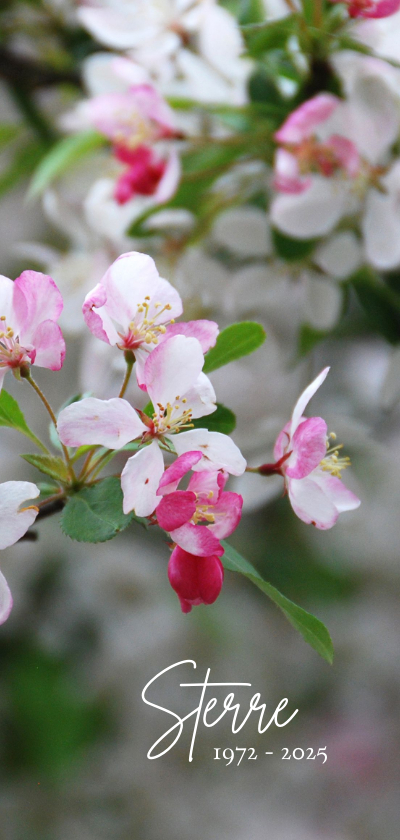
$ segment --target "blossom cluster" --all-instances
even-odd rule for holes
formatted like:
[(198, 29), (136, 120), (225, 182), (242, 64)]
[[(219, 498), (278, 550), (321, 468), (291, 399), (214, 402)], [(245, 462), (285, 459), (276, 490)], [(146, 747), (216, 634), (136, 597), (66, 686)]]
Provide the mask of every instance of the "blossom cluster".
[[(167, 532), (172, 550), (168, 567), (169, 580), (179, 597), (183, 612), (189, 612), (193, 605), (214, 603), (222, 588), (224, 539), (232, 534), (241, 519), (243, 496), (225, 489), (229, 476), (242, 476), (247, 462), (232, 438), (222, 432), (208, 429), (205, 419), (218, 409), (213, 385), (203, 370), (206, 354), (216, 345), (219, 332), (217, 323), (207, 320), (177, 321), (183, 310), (181, 298), (171, 284), (159, 275), (152, 257), (138, 252), (128, 252), (117, 258), (83, 302), (82, 315), (91, 334), (124, 355), (126, 372), (119, 396), (104, 400), (91, 396), (72, 401), (56, 415), (30, 373), (33, 365), (59, 371), (65, 356), (65, 343), (57, 322), (63, 307), (62, 297), (52, 278), (34, 271), (26, 271), (14, 282), (2, 276), (0, 284), (3, 329), (0, 334), (0, 362), (3, 379), (11, 370), (16, 378), (31, 384), (47, 408), (63, 449), (65, 464), (58, 464), (60, 480), (56, 493), (35, 505), (27, 503), (41, 493), (37, 486), (28, 482), (7, 482), (0, 486), (1, 549), (13, 544), (24, 536), (42, 509), (55, 500), (65, 504), (84, 488), (95, 487), (104, 462), (119, 451), (136, 450), (127, 459), (120, 474), (123, 514), (145, 519)], [(340, 512), (358, 507), (359, 499), (341, 484), (341, 471), (349, 460), (338, 458), (338, 449), (329, 447), (326, 423), (319, 417), (306, 419), (302, 414), (307, 404), (328, 373), (326, 368), (299, 398), (291, 419), (277, 438), (274, 453), (277, 462), (251, 470), (263, 475), (282, 473), (294, 512), (304, 521), (324, 530), (333, 526)], [(137, 408), (125, 397), (134, 365), (139, 392), (145, 392), (150, 401), (145, 411)], [(8, 617), (12, 602), (6, 582), (2, 577), (2, 621)], [(49, 455), (35, 461), (41, 470), (54, 475), (56, 457)], [(80, 473), (75, 472), (80, 457), (84, 458)]]

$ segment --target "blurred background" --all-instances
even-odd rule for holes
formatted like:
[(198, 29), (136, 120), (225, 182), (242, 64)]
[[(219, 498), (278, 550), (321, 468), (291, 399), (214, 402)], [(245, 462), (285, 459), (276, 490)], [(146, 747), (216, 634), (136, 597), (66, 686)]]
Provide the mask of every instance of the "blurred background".
[[(14, 595), (14, 610), (0, 632), (0, 821), (3, 840), (205, 840), (266, 840), (397, 840), (399, 835), (400, 535), (398, 477), (400, 466), (400, 355), (395, 346), (372, 329), (356, 298), (351, 295), (344, 310), (336, 292), (341, 280), (330, 275), (322, 292), (312, 269), (290, 265), (271, 256), (269, 221), (263, 208), (256, 201), (224, 211), (202, 242), (176, 256), (161, 248), (154, 253), (160, 272), (177, 285), (185, 302), (186, 317), (215, 317), (222, 327), (236, 319), (253, 318), (264, 323), (268, 340), (256, 354), (211, 375), (220, 401), (234, 409), (239, 423), (233, 437), (253, 465), (272, 459), (273, 440), (286, 421), (299, 392), (324, 365), (331, 364), (331, 373), (312, 405), (312, 413), (324, 416), (353, 463), (344, 480), (362, 500), (361, 509), (344, 515), (330, 532), (318, 532), (295, 518), (278, 480), (249, 476), (231, 483), (245, 498), (245, 514), (232, 542), (273, 585), (327, 623), (335, 646), (335, 663), (331, 668), (308, 647), (265, 596), (240, 577), (227, 572), (221, 597), (210, 607), (198, 607), (184, 616), (166, 578), (168, 551), (160, 535), (143, 533), (137, 524), (110, 543), (93, 546), (69, 541), (52, 518), (41, 523), (37, 542), (23, 541), (2, 553), (2, 568)], [(119, 232), (104, 236), (104, 214), (97, 227), (78, 212), (90, 187), (105, 167), (103, 151), (77, 166), (35, 203), (25, 200), (29, 177), (52, 140), (58, 118), (83, 94), (77, 66), (100, 47), (76, 18), (76, 4), (55, 0), (7, 1), (1, 14), (0, 67), (0, 237), (1, 273), (14, 278), (27, 266), (50, 271), (68, 299), (63, 327), (69, 343), (66, 363), (59, 375), (40, 370), (38, 378), (56, 407), (77, 390), (94, 391), (99, 397), (116, 393), (120, 375), (113, 352), (85, 335), (79, 304), (112, 259), (124, 250), (147, 247)], [(250, 682), (272, 712), (283, 696), (300, 712), (288, 727), (259, 737), (253, 722), (234, 737), (225, 720), (215, 729), (200, 728), (192, 764), (188, 763), (189, 733), (163, 758), (151, 762), (145, 757), (165, 721), (141, 701), (142, 688), (157, 672), (182, 659), (196, 659), (200, 678), (209, 666), (215, 680)], [(18, 457), (21, 442), (13, 430), (0, 429), (1, 480), (35, 477)], [(238, 767), (214, 760), (214, 747), (254, 746), (260, 754), (257, 762), (245, 761)], [(47, 420), (20, 383), (9, 386), (35, 430), (43, 430)], [(328, 762), (281, 760), (282, 748), (327, 747)], [(167, 682), (162, 698), (170, 708), (192, 709), (189, 699)], [(299, 352), (299, 331), (304, 321), (322, 338)], [(33, 75), (46, 65), (56, 76), (41, 83)], [(279, 15), (286, 4), (268, 4), (270, 16)]]

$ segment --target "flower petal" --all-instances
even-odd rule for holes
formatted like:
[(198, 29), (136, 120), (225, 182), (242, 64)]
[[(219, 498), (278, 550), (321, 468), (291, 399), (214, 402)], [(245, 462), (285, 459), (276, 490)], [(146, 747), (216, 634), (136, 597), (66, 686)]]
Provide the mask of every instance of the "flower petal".
[(216, 401), (216, 395), (212, 384), (209, 378), (202, 372), (198, 376), (195, 384), (185, 392), (186, 401), (189, 408), (190, 406), (192, 418), (200, 418), (214, 412), (217, 408)]
[(156, 494), (157, 490), (164, 468), (163, 456), (157, 442), (153, 441), (150, 445), (143, 448), (128, 460), (121, 475), (121, 485), (124, 497), (123, 504), (124, 514), (134, 510), (137, 516), (145, 517), (151, 515), (161, 500)]
[(170, 531), (170, 535), (174, 542), (186, 551), (197, 556), (206, 556), (211, 554), (222, 555), (224, 551), (217, 538), (211, 532), (207, 526), (195, 525), (191, 523), (187, 523), (174, 530)]
[(187, 338), (181, 335), (177, 335), (162, 343), (152, 351), (147, 360), (145, 367), (145, 383), (150, 397), (154, 406), (160, 404), (166, 407), (168, 402), (172, 404), (178, 395), (182, 398), (190, 388), (194, 386), (202, 370), (204, 359), (200, 344), (195, 338)]
[(71, 404), (60, 412), (57, 426), (60, 439), (65, 445), (74, 447), (84, 445), (100, 445), (117, 450), (121, 448), (127, 443), (139, 437), (147, 428), (141, 421), (133, 408), (125, 399), (113, 398), (109, 400), (102, 400), (90, 397)]
[(20, 506), (27, 501), (37, 497), (40, 492), (38, 487), (34, 484), (30, 482), (20, 481), (11, 481), (0, 484), (0, 549), (6, 548), (17, 542), (26, 532), (35, 520), (38, 512), (38, 507), (28, 505), (25, 509), (20, 510)]
[(322, 93), (315, 96), (301, 105), (293, 112), (289, 116), (278, 131), (274, 135), (276, 141), (284, 143), (295, 144), (300, 143), (303, 139), (312, 135), (319, 124), (327, 120), (338, 105), (340, 101), (336, 96), (328, 93)]
[(173, 491), (176, 489), (181, 479), (202, 457), (202, 453), (198, 451), (190, 451), (185, 453), (176, 459), (171, 466), (166, 469), (163, 474), (157, 491), (157, 495), (164, 495)]
[(219, 432), (215, 432), (204, 429), (194, 429), (179, 434), (173, 437), (173, 443), (178, 454), (179, 455), (189, 451), (197, 450), (202, 452), (203, 456), (202, 460), (197, 464), (192, 467), (194, 471), (222, 469), (233, 475), (242, 475), (246, 467), (246, 461), (238, 448), (231, 438)]
[[(178, 293), (167, 280), (160, 277), (153, 259), (148, 255), (133, 251), (122, 254), (108, 269), (101, 282), (107, 293), (107, 311), (110, 317), (126, 329), (138, 313), (138, 307), (144, 303), (146, 297), (149, 297), (147, 319), (155, 319), (155, 324), (160, 324), (172, 318), (180, 317), (182, 310), (182, 302)], [(167, 305), (171, 306), (169, 310), (160, 315), (161, 310)], [(156, 302), (162, 306), (155, 307)]]
[(117, 343), (119, 338), (118, 333), (114, 326), (108, 313), (106, 305), (107, 301), (107, 291), (103, 285), (99, 282), (94, 288), (85, 298), (82, 308), (83, 316), (86, 324), (94, 336), (107, 343), (113, 345)]
[(218, 324), (212, 321), (202, 319), (188, 322), (177, 322), (168, 326), (166, 331), (165, 338), (171, 337), (174, 335), (183, 335), (196, 338), (200, 342), (202, 350), (204, 354), (215, 345), (219, 331)]
[(292, 478), (300, 479), (310, 474), (320, 463), (326, 454), (327, 428), (326, 422), (321, 417), (313, 417), (304, 420), (298, 425), (291, 440), (290, 446), (292, 453), (285, 465), (285, 474)]
[(0, 571), (0, 624), (3, 624), (8, 618), (12, 608), (13, 602), (12, 595), (4, 575)]
[(196, 493), (202, 503), (207, 503), (212, 505), (216, 504), (223, 490), (229, 475), (220, 470), (211, 472), (202, 470), (201, 472), (194, 472), (189, 481), (188, 489)]
[(179, 491), (179, 490), (163, 496), (158, 505), (157, 510), (157, 518), (159, 526), (169, 533), (175, 530), (191, 520), (196, 510), (196, 498), (195, 494), (189, 491)]
[(293, 410), (291, 421), (290, 436), (292, 438), (299, 424), (305, 409), (311, 399), (324, 381), (331, 367), (326, 367), (321, 372), (307, 387), (299, 397)]
[(336, 523), (339, 512), (331, 500), (327, 496), (322, 488), (313, 478), (313, 474), (303, 479), (289, 479), (288, 484), (288, 493), (290, 502), (295, 513), (301, 520), (308, 524), (312, 524), (317, 528), (323, 530), (329, 529)]
[(231, 535), (238, 525), (242, 514), (243, 500), (242, 496), (236, 493), (230, 492), (223, 492), (217, 502), (212, 508), (212, 512), (215, 516), (215, 523), (208, 525), (209, 528), (218, 539), (222, 539)]
[(220, 593), (223, 584), (224, 572), (222, 564), (218, 557), (214, 555), (206, 557), (198, 557), (186, 552), (177, 546), (172, 553), (168, 565), (168, 576), (171, 586), (178, 595), (183, 612), (190, 612), (193, 605), (214, 603)]
[(31, 270), (26, 270), (14, 281), (13, 298), (13, 307), (17, 323), (13, 325), (14, 330), (18, 331), (22, 344), (33, 344), (33, 337), (39, 325), (44, 321), (56, 321), (63, 310), (63, 300), (60, 292), (54, 281), (50, 276)]
[(321, 468), (314, 471), (312, 478), (324, 492), (325, 494), (335, 506), (336, 510), (340, 513), (347, 511), (356, 509), (360, 506), (361, 502), (355, 494), (347, 488), (339, 478), (323, 471)]
[(317, 175), (312, 175), (308, 189), (299, 194), (280, 193), (274, 198), (271, 205), (271, 222), (281, 231), (291, 237), (302, 239), (307, 239), (324, 235), (332, 231), (339, 220), (346, 211), (349, 199), (349, 182), (335, 178), (327, 178)]
[(48, 320), (39, 324), (33, 336), (32, 343), (36, 351), (34, 362), (36, 366), (47, 368), (53, 370), (60, 370), (64, 362), (66, 350), (65, 342), (60, 327), (54, 321)]

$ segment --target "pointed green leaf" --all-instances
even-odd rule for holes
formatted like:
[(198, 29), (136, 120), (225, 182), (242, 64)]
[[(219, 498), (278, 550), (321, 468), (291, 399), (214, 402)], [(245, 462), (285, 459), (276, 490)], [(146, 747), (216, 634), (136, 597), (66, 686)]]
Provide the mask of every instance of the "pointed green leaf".
[(3, 389), (0, 395), (0, 426), (5, 426), (16, 430), (23, 434), (39, 447), (42, 451), (47, 452), (47, 449), (30, 429), (26, 422), (23, 414), (18, 405), (17, 401), (7, 392)]
[(206, 374), (212, 371), (244, 356), (250, 354), (260, 347), (264, 343), (266, 336), (265, 331), (261, 324), (249, 321), (236, 323), (229, 326), (218, 335), (216, 345), (207, 353), (203, 370)]
[(126, 528), (134, 518), (133, 514), (124, 515), (122, 505), (123, 497), (120, 482), (118, 478), (111, 476), (91, 486), (83, 488), (69, 499), (63, 511), (61, 525), (63, 532), (71, 538), (78, 541), (95, 543), (107, 541)]
[(50, 455), (41, 455), (23, 454), (21, 457), (40, 471), (54, 479), (64, 482), (68, 481), (68, 471), (64, 461), (60, 458)]
[(224, 541), (222, 541), (225, 552), (222, 558), (223, 565), (226, 569), (243, 574), (268, 596), (281, 610), (294, 628), (300, 632), (306, 642), (323, 658), (332, 665), (334, 650), (328, 630), (321, 621), (300, 607), (280, 593), (277, 589), (263, 579), (255, 568), (237, 552), (234, 548)]
[(46, 156), (42, 159), (33, 176), (28, 193), (28, 199), (36, 198), (41, 195), (53, 180), (61, 175), (74, 164), (83, 157), (104, 145), (105, 141), (103, 136), (94, 131), (88, 130), (64, 138), (54, 145)]

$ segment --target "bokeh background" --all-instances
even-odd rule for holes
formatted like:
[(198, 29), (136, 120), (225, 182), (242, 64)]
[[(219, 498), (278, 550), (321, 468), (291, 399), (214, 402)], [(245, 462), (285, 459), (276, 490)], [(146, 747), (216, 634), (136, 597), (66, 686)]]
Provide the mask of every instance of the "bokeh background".
[[(205, 840), (397, 840), (399, 835), (400, 531), (398, 479), (400, 467), (400, 353), (371, 331), (355, 299), (350, 302), (339, 331), (299, 358), (297, 334), (312, 277), (291, 275), (283, 266), (265, 267), (270, 232), (263, 210), (253, 207), (226, 212), (202, 246), (192, 249), (172, 268), (164, 254), (157, 264), (182, 292), (188, 317), (214, 316), (223, 325), (248, 316), (264, 323), (268, 341), (256, 354), (211, 375), (220, 400), (235, 410), (239, 421), (234, 437), (251, 464), (271, 459), (273, 442), (302, 387), (327, 363), (332, 373), (313, 402), (313, 414), (323, 415), (353, 461), (345, 482), (363, 499), (361, 509), (343, 516), (331, 532), (317, 532), (294, 517), (278, 480), (247, 477), (235, 485), (245, 498), (245, 515), (232, 541), (272, 584), (326, 622), (336, 647), (332, 668), (311, 651), (265, 596), (243, 579), (228, 572), (221, 596), (212, 607), (200, 607), (183, 616), (166, 576), (168, 551), (161, 537), (134, 526), (110, 543), (92, 546), (70, 542), (51, 518), (41, 523), (38, 542), (23, 541), (3, 553), (1, 567), (14, 594), (14, 610), (0, 633), (0, 821), (3, 840)], [(24, 267), (53, 262), (55, 280), (70, 289), (68, 356), (62, 373), (38, 375), (55, 406), (77, 389), (116, 391), (114, 357), (89, 343), (82, 330), (79, 302), (119, 245), (107, 243), (107, 255), (82, 242), (71, 252), (54, 192), (44, 205), (27, 203), (23, 143), (16, 174), (11, 176), (8, 146), (2, 153), (0, 224), (1, 272), (14, 278)], [(252, 723), (235, 737), (224, 724), (198, 734), (193, 763), (188, 763), (188, 734), (163, 759), (148, 761), (145, 754), (160, 732), (164, 720), (140, 700), (143, 687), (158, 671), (182, 659), (195, 659), (201, 676), (209, 666), (215, 680), (251, 682), (272, 711), (283, 696), (300, 712), (287, 729), (259, 737)], [(37, 17), (69, 15), (72, 8), (60, 4), (7, 2), (5, 31), (17, 51), (30, 56)], [(19, 457), (20, 441), (12, 430), (0, 429), (1, 480), (33, 477)], [(258, 761), (229, 766), (214, 760), (214, 747), (254, 746), (260, 754)], [(0, 87), (1, 123), (21, 125), (21, 106), (4, 77)], [(43, 429), (47, 420), (20, 383), (11, 386), (34, 429)], [(280, 759), (284, 748), (327, 747), (328, 763)], [(39, 93), (41, 109), (53, 118), (65, 108), (65, 94), (48, 87)], [(63, 182), (64, 196), (78, 198), (88, 174), (86, 163)], [(175, 684), (165, 685), (172, 708), (192, 708)], [(84, 32), (70, 28), (76, 40), (62, 49), (86, 49)], [(46, 42), (49, 54), (60, 46), (57, 27)], [(274, 750), (274, 756), (261, 757), (264, 749)]]

